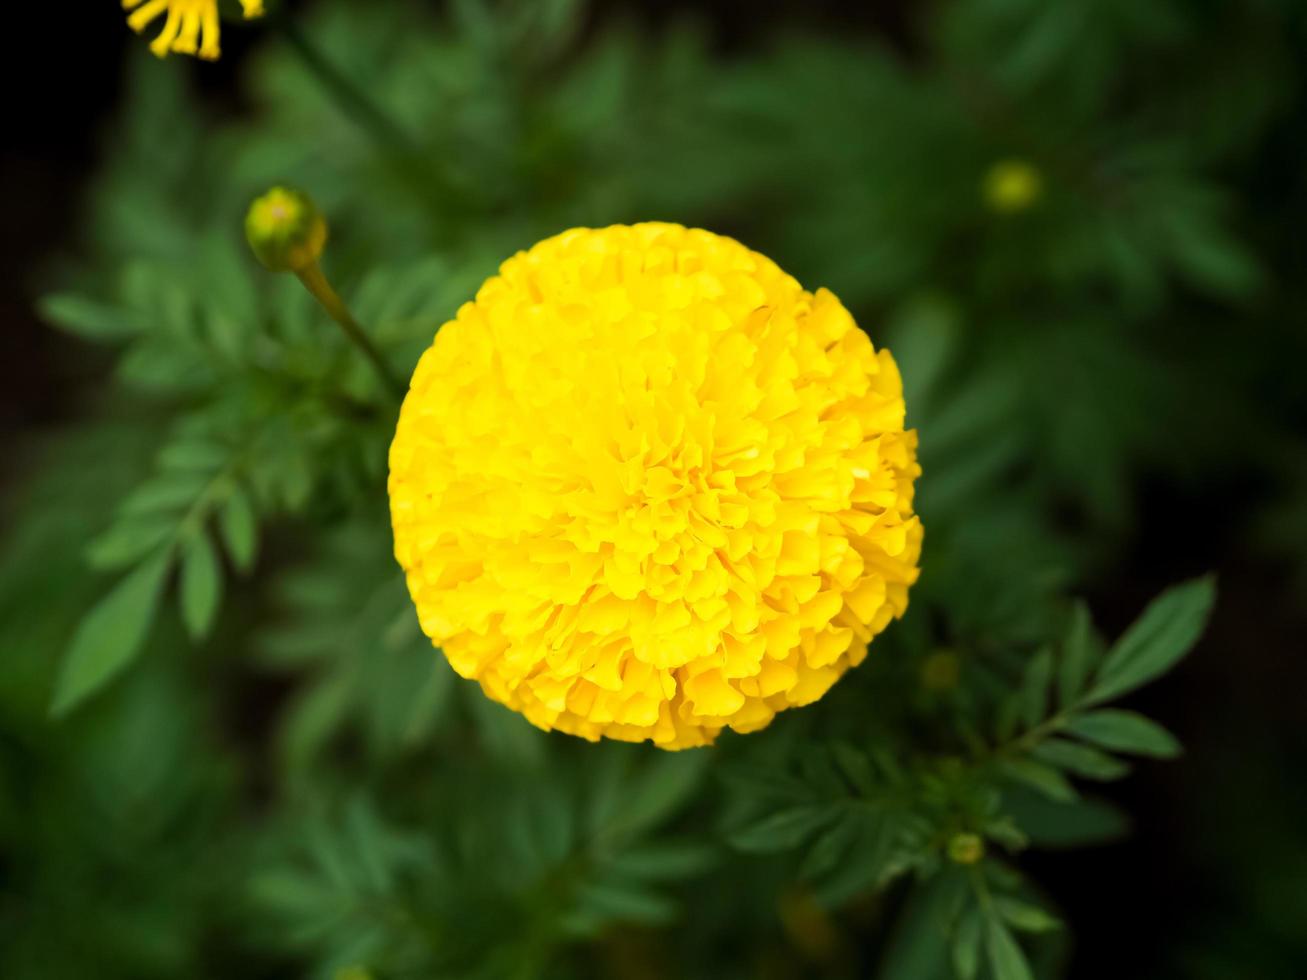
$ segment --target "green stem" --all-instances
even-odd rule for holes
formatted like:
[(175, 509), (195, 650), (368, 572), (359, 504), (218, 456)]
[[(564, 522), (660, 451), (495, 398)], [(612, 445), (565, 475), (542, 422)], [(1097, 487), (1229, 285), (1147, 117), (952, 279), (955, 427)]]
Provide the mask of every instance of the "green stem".
[(380, 144), (409, 162), (420, 158), (420, 149), (405, 131), (398, 125), (344, 73), (312, 43), (287, 14), (278, 13), (269, 20), (341, 109)]
[(995, 755), (1001, 755), (1014, 752), (1018, 753), (1030, 750), (1044, 739), (1060, 730), (1070, 719), (1071, 709), (1067, 708), (1059, 711), (997, 749)]
[(436, 218), (432, 229), (438, 236), (447, 237), (453, 227), (458, 196), (448, 182), (432, 164), (431, 157), (406, 129), (398, 124), (370, 97), (365, 88), (357, 84), (314, 44), (286, 13), (278, 13), (270, 21), (339, 109), (373, 140), (382, 153), (384, 160)]
[(347, 337), (369, 361), (390, 394), (398, 401), (402, 401), (405, 393), (405, 387), (394, 374), (376, 347), (354, 318), (345, 304), (327, 280), (317, 261), (295, 271), (305, 287), (321, 305), (331, 318), (340, 326)]
[(994, 906), (992, 895), (980, 866), (974, 864), (968, 871), (968, 876), (979, 905), (984, 915), (988, 917), (997, 917), (997, 912)]

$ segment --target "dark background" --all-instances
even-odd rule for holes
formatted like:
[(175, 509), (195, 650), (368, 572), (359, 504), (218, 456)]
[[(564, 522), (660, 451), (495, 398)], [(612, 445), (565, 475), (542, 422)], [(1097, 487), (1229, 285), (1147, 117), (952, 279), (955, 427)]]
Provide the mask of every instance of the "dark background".
[[(1242, 515), (1273, 489), (1257, 477), (1230, 471), (1222, 480), (1191, 484), (1143, 475), (1135, 489), (1142, 508), (1129, 552), (1117, 561), (1090, 604), (1111, 636), (1167, 583), (1213, 568), (1220, 573), (1220, 596), (1209, 634), (1182, 670), (1135, 698), (1131, 705), (1167, 722), (1188, 748), (1178, 763), (1142, 763), (1132, 777), (1107, 789), (1137, 820), (1133, 837), (1121, 844), (1066, 853), (1034, 853), (1024, 861), (1067, 913), (1076, 930), (1075, 978), (1112, 976), (1124, 949), (1134, 949), (1140, 977), (1178, 969), (1197, 976), (1286, 976), (1307, 973), (1307, 778), (1307, 727), (1302, 722), (1307, 663), (1303, 656), (1307, 619), (1288, 578), (1288, 567), (1251, 546)], [(130, 35), (114, 2), (82, 3), (75, 15), (66, 4), (16, 3), (7, 12), (1, 83), (8, 95), (0, 164), (0, 254), (4, 269), (0, 290), (4, 356), (0, 360), (0, 440), (10, 448), (77, 412), (81, 386), (105, 368), (96, 351), (39, 323), (31, 305), (48, 273), (75, 238), (79, 190), (113, 132), (107, 118), (119, 95), (119, 69)], [(910, 48), (906, 4), (785, 3), (765, 5), (740, 1), (709, 6), (715, 36), (726, 51), (782, 25), (879, 32)], [(1300, 110), (1246, 175), (1240, 193), (1282, 207), (1288, 186), (1273, 179), (1303, 169), (1297, 135), (1307, 128)], [(179, 58), (175, 68), (193, 74), (216, 105), (224, 105), (245, 38), (230, 31), (222, 64), (202, 65)], [(1275, 260), (1291, 267), (1300, 257), (1287, 242)], [(650, 1), (644, 15), (656, 19), (667, 5)], [(14, 454), (5, 452), (0, 475), (9, 477)]]

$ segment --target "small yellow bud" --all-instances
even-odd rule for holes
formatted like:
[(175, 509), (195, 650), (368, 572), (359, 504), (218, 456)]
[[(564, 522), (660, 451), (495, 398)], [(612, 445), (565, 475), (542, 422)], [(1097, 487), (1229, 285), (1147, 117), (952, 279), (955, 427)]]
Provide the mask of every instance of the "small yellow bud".
[(271, 271), (301, 271), (315, 264), (322, 254), (329, 234), (326, 221), (310, 197), (301, 191), (284, 187), (275, 187), (252, 203), (245, 221), (245, 229), (248, 242), (258, 260)]
[(1038, 200), (1042, 192), (1042, 177), (1037, 169), (1025, 161), (1017, 159), (998, 161), (986, 173), (983, 184), (984, 200), (993, 211), (1003, 214), (1017, 213), (1028, 208)]
[(949, 858), (958, 864), (969, 865), (975, 864), (985, 856), (985, 845), (983, 840), (978, 834), (963, 832), (954, 835), (948, 842), (947, 851)]

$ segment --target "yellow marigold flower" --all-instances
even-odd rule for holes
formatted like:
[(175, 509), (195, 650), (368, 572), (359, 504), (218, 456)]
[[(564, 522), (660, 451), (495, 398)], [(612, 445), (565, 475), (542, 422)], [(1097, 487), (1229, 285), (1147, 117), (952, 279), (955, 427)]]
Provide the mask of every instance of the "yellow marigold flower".
[[(167, 15), (163, 28), (150, 46), (154, 54), (161, 58), (166, 56), (170, 51), (194, 55), (209, 60), (215, 60), (220, 56), (218, 0), (123, 0), (123, 10), (133, 11), (128, 19), (129, 26), (139, 34), (163, 14)], [(263, 15), (263, 0), (240, 0), (246, 19)]]
[(1041, 195), (1043, 184), (1042, 177), (1037, 169), (1025, 161), (1017, 159), (999, 161), (994, 164), (985, 175), (983, 189), (985, 201), (993, 211), (1004, 214), (1009, 214), (1023, 211), (1035, 203)]
[(923, 534), (912, 508), (916, 434), (905, 430), (900, 375), (888, 351), (878, 351), (831, 292), (809, 293), (768, 259), (723, 236), (670, 223), (567, 231), (511, 258), (441, 330), (416, 367), (390, 452), (389, 490), (396, 551), (425, 632), (441, 647), (455, 670), (541, 728), (680, 748), (710, 743), (725, 726), (744, 733), (767, 726), (777, 711), (815, 701), (866, 654), (868, 642), (906, 608)]

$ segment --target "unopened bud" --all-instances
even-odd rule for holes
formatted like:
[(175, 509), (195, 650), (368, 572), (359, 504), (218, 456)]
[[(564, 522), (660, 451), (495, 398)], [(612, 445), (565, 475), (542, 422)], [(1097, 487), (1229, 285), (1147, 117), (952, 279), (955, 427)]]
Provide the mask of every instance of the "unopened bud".
[(975, 864), (983, 858), (985, 853), (985, 845), (983, 839), (977, 834), (965, 832), (955, 834), (948, 842), (947, 852), (950, 859), (959, 864), (968, 865)]
[(315, 264), (323, 252), (329, 234), (326, 221), (310, 197), (302, 191), (284, 187), (275, 187), (253, 202), (246, 217), (245, 229), (248, 242), (258, 260), (271, 271), (300, 271)]

